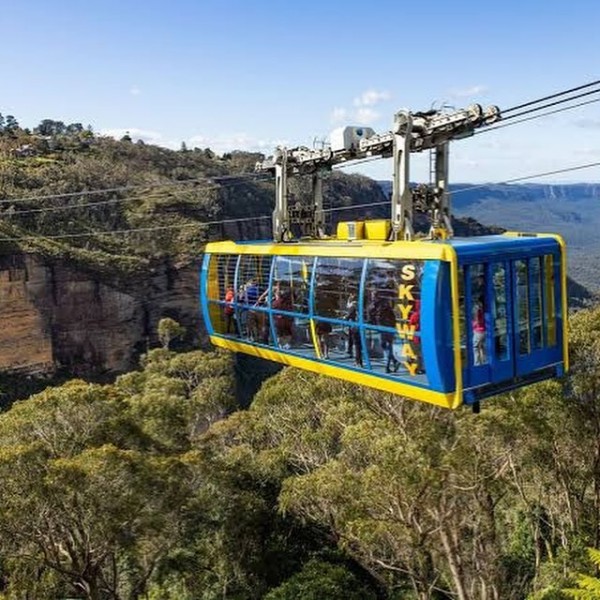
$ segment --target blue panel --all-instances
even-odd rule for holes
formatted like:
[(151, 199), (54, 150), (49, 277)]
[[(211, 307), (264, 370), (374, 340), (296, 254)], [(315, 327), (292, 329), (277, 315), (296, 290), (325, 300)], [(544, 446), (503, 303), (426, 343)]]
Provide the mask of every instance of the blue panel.
[(200, 300), (202, 316), (208, 333), (213, 336), (214, 331), (209, 314), (208, 307), (208, 272), (211, 255), (209, 254), (204, 254), (200, 275)]
[[(271, 267), (269, 275), (269, 280), (268, 284), (269, 288), (269, 292), (267, 295), (267, 305), (270, 310), (271, 308), (272, 300), (273, 280), (275, 268), (277, 257), (273, 257), (275, 258), (271, 261)], [(269, 320), (269, 326), (271, 337), (271, 341), (272, 339), (275, 344), (277, 339), (274, 320), (272, 312), (269, 312), (268, 318)]]
[(554, 238), (521, 237), (491, 236), (477, 236), (472, 238), (455, 238), (446, 242), (454, 247), (461, 263), (465, 264), (469, 262), (481, 262), (487, 259), (501, 258), (511, 259), (515, 257), (526, 257), (530, 255), (549, 254), (557, 251), (559, 244)]
[[(363, 260), (363, 268), (361, 274), (359, 287), (358, 310), (359, 333), (361, 342), (361, 351), (364, 363), (367, 370), (371, 371), (372, 367), (368, 350), (367, 341), (364, 325), (364, 301), (366, 293), (365, 286), (368, 264), (368, 259)], [(352, 335), (351, 331), (348, 335)]]
[(427, 317), (421, 321), (421, 342), (424, 362), (431, 387), (437, 391), (449, 392), (455, 389), (454, 355), (452, 345), (452, 310), (450, 280), (450, 264), (437, 261), (426, 261), (424, 269), (422, 283), (421, 313)]

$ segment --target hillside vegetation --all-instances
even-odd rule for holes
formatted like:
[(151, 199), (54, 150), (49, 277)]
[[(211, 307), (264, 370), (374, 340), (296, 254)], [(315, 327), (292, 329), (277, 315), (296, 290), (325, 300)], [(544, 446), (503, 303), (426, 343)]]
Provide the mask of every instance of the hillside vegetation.
[(488, 400), (480, 416), (463, 409), (454, 413), (289, 368), (267, 381), (248, 410), (236, 411), (232, 402), (234, 381), (231, 356), (222, 352), (176, 354), (165, 348), (149, 352), (138, 371), (120, 377), (114, 384), (101, 386), (75, 380), (22, 401), (0, 417), (0, 588), (3, 598), (57, 598), (185, 600), (200, 599), (369, 599), (554, 600), (568, 597), (559, 590), (573, 585), (577, 571), (589, 571), (585, 547), (600, 545), (600, 310), (585, 310), (572, 318), (572, 374), (564, 380), (538, 384), (516, 394)]
[[(259, 154), (235, 152), (218, 157), (209, 149), (192, 148), (175, 151), (134, 141), (128, 135), (118, 141), (108, 137), (99, 136), (77, 124), (66, 125), (59, 121), (45, 120), (32, 131), (19, 127), (17, 121), (0, 117), (0, 241), (16, 239), (18, 247), (70, 258), (103, 267), (142, 268), (153, 258), (168, 256), (184, 261), (196, 259), (207, 239), (220, 239), (225, 236), (236, 239), (266, 238), (271, 234), (270, 219), (257, 220), (252, 217), (271, 214), (274, 202), (274, 184), (245, 176), (253, 173), (256, 161), (264, 157)], [(374, 202), (386, 200), (379, 187), (366, 177), (334, 173), (329, 177), (325, 199), (328, 206), (348, 206), (362, 202)], [(223, 225), (205, 225), (222, 219), (242, 219), (242, 222)], [(294, 182), (291, 191), (299, 196), (304, 190), (303, 182)], [(133, 233), (117, 233), (131, 229), (141, 230)], [(59, 194), (65, 195), (46, 199), (42, 197)], [(78, 194), (91, 190), (94, 194)]]
[[(298, 600), (559, 600), (570, 597), (564, 590), (586, 581), (578, 573), (592, 572), (586, 547), (600, 548), (600, 309), (583, 309), (570, 320), (572, 373), (561, 381), (546, 382), (486, 402), (480, 416), (465, 410), (452, 412), (288, 368), (267, 380), (244, 411), (236, 403), (236, 366), (227, 352), (173, 352), (168, 346), (182, 331), (176, 322), (162, 320), (158, 333), (164, 347), (146, 352), (138, 369), (102, 386), (75, 379), (17, 402), (0, 416), (0, 598), (5, 600), (74, 598), (94, 600)], [(97, 136), (79, 125), (46, 120), (31, 133), (6, 118), (0, 122), (0, 191), (3, 252), (34, 249), (109, 272), (141, 270), (161, 256), (183, 261), (196, 260), (207, 238), (257, 236), (270, 233), (251, 223), (210, 230), (205, 221), (265, 214), (272, 208), (272, 183), (249, 181), (175, 187), (172, 182), (251, 172), (257, 155), (237, 153), (217, 158), (209, 149), (170, 150)], [(331, 207), (385, 200), (378, 186), (366, 178), (335, 173), (329, 180), (327, 201)], [(176, 225), (172, 230), (54, 239), (49, 236), (150, 227)], [(40, 201), (39, 196), (132, 186), (139, 188)], [(247, 389), (256, 384), (245, 372)], [(466, 221), (466, 232), (480, 225)], [(71, 210), (42, 211), (46, 206)]]

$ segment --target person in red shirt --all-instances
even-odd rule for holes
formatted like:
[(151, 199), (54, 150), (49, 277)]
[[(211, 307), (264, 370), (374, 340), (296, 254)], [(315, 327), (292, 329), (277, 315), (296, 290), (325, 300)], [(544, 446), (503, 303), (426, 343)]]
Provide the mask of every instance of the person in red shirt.
[(485, 344), (486, 340), (485, 316), (484, 315), (483, 298), (479, 297), (473, 308), (472, 330), (473, 334), (474, 365), (481, 365), (486, 364), (487, 360)]
[(225, 322), (226, 334), (230, 334), (232, 332), (232, 328), (237, 329), (235, 326), (235, 318), (234, 301), (235, 295), (234, 291), (232, 287), (228, 287), (225, 296), (225, 305), (224, 310)]

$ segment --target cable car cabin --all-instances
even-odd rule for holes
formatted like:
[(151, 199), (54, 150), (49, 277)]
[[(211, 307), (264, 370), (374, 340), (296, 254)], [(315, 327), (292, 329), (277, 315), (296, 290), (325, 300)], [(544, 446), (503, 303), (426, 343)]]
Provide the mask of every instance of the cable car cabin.
[(386, 242), (371, 240), (342, 241), (334, 240), (288, 243), (259, 242), (245, 243), (223, 242), (207, 244), (201, 275), (202, 312), (213, 344), (449, 408), (478, 403), (480, 399), (541, 380), (562, 375), (567, 369), (565, 246), (559, 236), (508, 234), (441, 241)]

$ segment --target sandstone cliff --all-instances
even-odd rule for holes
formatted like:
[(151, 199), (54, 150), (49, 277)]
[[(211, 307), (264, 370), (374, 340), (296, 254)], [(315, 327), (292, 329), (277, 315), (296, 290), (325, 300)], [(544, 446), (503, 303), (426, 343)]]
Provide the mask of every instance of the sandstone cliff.
[(63, 261), (32, 254), (17, 253), (0, 257), (0, 315), (2, 322), (0, 333), (0, 369), (30, 374), (50, 374), (61, 371), (80, 376), (91, 376), (125, 371), (135, 366), (140, 353), (156, 343), (156, 327), (159, 320), (166, 315), (175, 318), (187, 328), (188, 342), (196, 344), (203, 338), (199, 314), (198, 287), (199, 260), (195, 265), (179, 267), (166, 260), (126, 280), (78, 268)]

